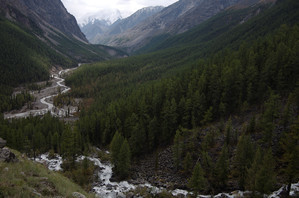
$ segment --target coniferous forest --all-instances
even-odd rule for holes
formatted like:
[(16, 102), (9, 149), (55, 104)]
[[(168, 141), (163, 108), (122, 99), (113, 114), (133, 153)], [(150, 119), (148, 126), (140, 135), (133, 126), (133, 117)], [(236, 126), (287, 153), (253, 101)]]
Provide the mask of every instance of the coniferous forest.
[[(33, 157), (49, 151), (60, 154), (67, 161), (66, 170), (72, 170), (77, 156), (90, 152), (92, 146), (109, 149), (111, 161), (115, 166), (114, 171), (119, 180), (132, 177), (131, 168), (146, 156), (170, 147), (172, 154), (172, 161), (175, 173), (183, 178), (188, 178), (184, 184), (188, 190), (198, 193), (214, 193), (237, 189), (258, 192), (256, 196), (272, 192), (282, 185), (298, 182), (299, 146), (299, 42), (298, 1), (294, 0), (280, 1), (270, 7), (244, 9), (243, 12), (252, 12), (252, 9), (266, 9), (262, 13), (241, 24), (234, 22), (223, 26), (217, 31), (211, 31), (209, 27), (219, 23), (228, 16), (240, 17), (240, 11), (229, 10), (214, 17), (188, 32), (168, 39), (160, 45), (148, 46), (147, 51), (153, 52), (120, 59), (88, 64), (79, 68), (65, 79), (72, 91), (64, 95), (70, 98), (83, 98), (80, 108), (79, 119), (73, 123), (67, 123), (49, 113), (42, 117), (32, 117), (20, 119), (6, 120), (1, 115), (0, 122), (0, 136), (6, 140), (8, 146)], [(19, 67), (7, 68), (1, 74), (1, 112), (19, 108), (33, 99), (26, 92), (11, 98), (12, 87), (19, 83), (32, 83), (4, 74), (9, 71), (18, 76)], [(47, 65), (34, 70), (40, 74), (34, 81), (47, 79)], [(28, 65), (28, 75), (38, 60), (32, 62), (29, 55), (25, 60), (14, 59), (20, 67), (27, 61), (34, 65)], [(54, 60), (69, 66), (73, 63), (56, 54)], [(11, 65), (5, 53), (1, 53), (1, 64)], [(18, 50), (25, 50), (26, 41), (32, 37), (20, 38), (25, 43)], [(2, 39), (12, 43), (6, 45), (14, 48), (16, 40)], [(51, 54), (52, 50), (44, 50), (38, 57)], [(197, 32), (201, 32), (201, 36), (193, 40), (189, 38)], [(60, 95), (55, 100), (55, 104), (63, 103)], [(34, 48), (41, 48), (30, 41)], [(1, 19), (0, 23), (7, 23)], [(7, 24), (11, 28), (17, 28)]]

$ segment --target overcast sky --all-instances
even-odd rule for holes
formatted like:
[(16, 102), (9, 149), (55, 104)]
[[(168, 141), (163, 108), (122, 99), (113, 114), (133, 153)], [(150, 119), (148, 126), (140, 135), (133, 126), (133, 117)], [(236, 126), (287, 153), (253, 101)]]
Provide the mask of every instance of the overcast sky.
[(161, 5), (163, 6), (167, 6), (179, 0), (62, 0), (63, 3), (67, 10), (78, 19), (82, 18), (86, 14), (94, 12), (105, 9), (118, 9), (125, 15), (131, 14), (140, 9), (144, 7)]

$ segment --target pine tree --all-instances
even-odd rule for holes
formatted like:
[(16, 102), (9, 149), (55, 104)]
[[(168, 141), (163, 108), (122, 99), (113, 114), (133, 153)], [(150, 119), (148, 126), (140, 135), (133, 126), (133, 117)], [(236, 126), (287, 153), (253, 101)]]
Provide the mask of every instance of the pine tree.
[(66, 127), (63, 132), (61, 138), (61, 151), (64, 158), (67, 159), (71, 160), (74, 165), (75, 157), (75, 142), (74, 135), (70, 127), (71, 126), (66, 126)]
[(132, 147), (132, 153), (135, 157), (136, 156), (143, 154), (145, 151), (147, 143), (146, 140), (146, 130), (142, 124), (138, 121), (133, 127), (131, 132), (131, 136), (129, 140)]
[(122, 179), (126, 178), (129, 175), (131, 162), (131, 153), (129, 145), (127, 140), (125, 139), (122, 144), (120, 150), (118, 157), (118, 162), (117, 171)]
[(225, 132), (226, 145), (229, 146), (230, 146), (232, 137), (232, 121), (231, 116), (227, 122)]
[(178, 170), (181, 160), (182, 148), (181, 143), (181, 139), (180, 130), (178, 130), (177, 129), (176, 134), (174, 138), (173, 153), (173, 159), (175, 166), (176, 170)]
[(59, 136), (57, 132), (56, 131), (52, 137), (51, 141), (52, 145), (52, 149), (55, 150), (53, 151), (57, 153), (61, 151), (60, 150), (59, 146), (60, 148), (59, 144), (60, 140), (59, 142)]
[(183, 163), (183, 168), (185, 173), (187, 173), (191, 172), (192, 164), (192, 158), (190, 152), (188, 152), (185, 157)]
[(288, 185), (288, 195), (289, 193), (292, 182), (297, 182), (299, 178), (299, 171), (298, 167), (299, 161), (298, 155), (299, 157), (299, 143), (298, 145), (299, 139), (299, 117), (298, 117), (294, 124), (291, 127), (290, 131), (286, 132), (283, 137), (281, 141), (281, 145), (284, 151), (282, 160), (285, 165), (284, 171), (285, 179)]
[(247, 171), (247, 177), (245, 185), (246, 190), (248, 190), (252, 191), (254, 198), (255, 192), (257, 189), (257, 184), (256, 179), (257, 181), (257, 173), (259, 170), (262, 162), (262, 158), (261, 151), (260, 147), (258, 147), (256, 153), (255, 151), (255, 156), (253, 162), (251, 166)]
[(226, 145), (223, 146), (225, 147), (223, 147), (220, 155), (217, 161), (215, 168), (215, 180), (218, 184), (216, 185), (221, 188), (225, 187), (228, 179), (229, 169), (229, 162), (228, 149)]
[(193, 170), (192, 175), (189, 181), (188, 186), (191, 189), (197, 193), (199, 193), (201, 191), (205, 190), (206, 180), (204, 177), (204, 173), (202, 168), (200, 164), (201, 163), (197, 163)]
[(242, 189), (244, 189), (246, 177), (247, 177), (247, 169), (249, 169), (251, 165), (254, 155), (253, 146), (250, 137), (243, 134), (239, 139), (237, 146), (235, 160), (234, 158), (235, 172), (237, 174), (239, 182), (239, 187)]
[(268, 149), (265, 154), (264, 154), (262, 163), (259, 170), (258, 171), (256, 177), (256, 190), (263, 194), (267, 194), (271, 192), (273, 189), (274, 183), (275, 185), (276, 178), (274, 168), (275, 170), (275, 162), (273, 158), (272, 151), (271, 149)]
[(279, 96), (273, 93), (275, 92), (271, 91), (270, 94), (269, 98), (265, 103), (265, 110), (262, 116), (261, 121), (261, 125), (263, 132), (263, 141), (269, 145), (272, 141), (273, 132), (274, 128), (274, 119), (277, 117), (278, 113), (278, 102)]
[(205, 113), (202, 121), (201, 122), (202, 125), (205, 125), (212, 121), (213, 117), (213, 107), (210, 107)]
[(118, 130), (114, 135), (112, 140), (110, 144), (110, 149), (112, 160), (112, 162), (117, 168), (118, 164), (118, 155), (119, 153), (124, 140), (123, 141), (123, 137), (119, 133)]
[(158, 121), (156, 117), (154, 117), (150, 122), (148, 128), (148, 136), (149, 146), (149, 150), (151, 151), (155, 148), (157, 147), (158, 143), (158, 138), (159, 126)]

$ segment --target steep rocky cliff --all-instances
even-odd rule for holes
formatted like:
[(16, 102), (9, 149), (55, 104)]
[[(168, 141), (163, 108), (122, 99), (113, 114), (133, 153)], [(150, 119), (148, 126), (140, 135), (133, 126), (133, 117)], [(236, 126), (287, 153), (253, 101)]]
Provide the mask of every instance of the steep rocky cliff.
[(0, 6), (1, 13), (7, 18), (13, 21), (18, 22), (22, 24), (31, 29), (35, 29), (36, 26), (42, 29), (44, 34), (47, 35), (53, 28), (60, 31), (64, 34), (74, 37), (82, 41), (87, 42), (87, 40), (82, 32), (81, 32), (76, 20), (72, 15), (68, 13), (66, 9), (60, 0), (1, 0)]
[[(81, 31), (74, 16), (68, 13), (66, 9), (60, 0), (0, 0), (0, 17), (1, 19), (5, 18), (14, 23), (30, 35), (37, 37), (41, 41), (57, 53), (64, 56), (66, 58), (76, 62), (90, 62), (111, 59), (113, 58), (126, 56), (126, 54), (119, 50), (110, 47), (98, 45), (93, 45), (89, 44), (85, 36)], [(52, 56), (48, 59), (58, 59)], [(31, 43), (29, 42), (24, 45), (27, 46)], [(16, 37), (10, 33), (11, 37)]]

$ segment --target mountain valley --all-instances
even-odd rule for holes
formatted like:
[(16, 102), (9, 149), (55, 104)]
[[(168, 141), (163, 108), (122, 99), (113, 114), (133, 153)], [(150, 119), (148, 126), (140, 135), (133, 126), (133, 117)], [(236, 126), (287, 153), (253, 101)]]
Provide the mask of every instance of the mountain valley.
[[(91, 16), (86, 23), (78, 25), (76, 19), (69, 13), (60, 0), (49, 1), (21, 0), (5, 1), (0, 2), (0, 111), (0, 197), (51, 197), (55, 196), (72, 197), (248, 197), (299, 197), (299, 157), (299, 66), (299, 2), (295, 0), (181, 0), (167, 7), (147, 7), (124, 19), (119, 14), (100, 12), (104, 17)], [(7, 155), (7, 149), (16, 154), (18, 160), (10, 161), (2, 157)]]

